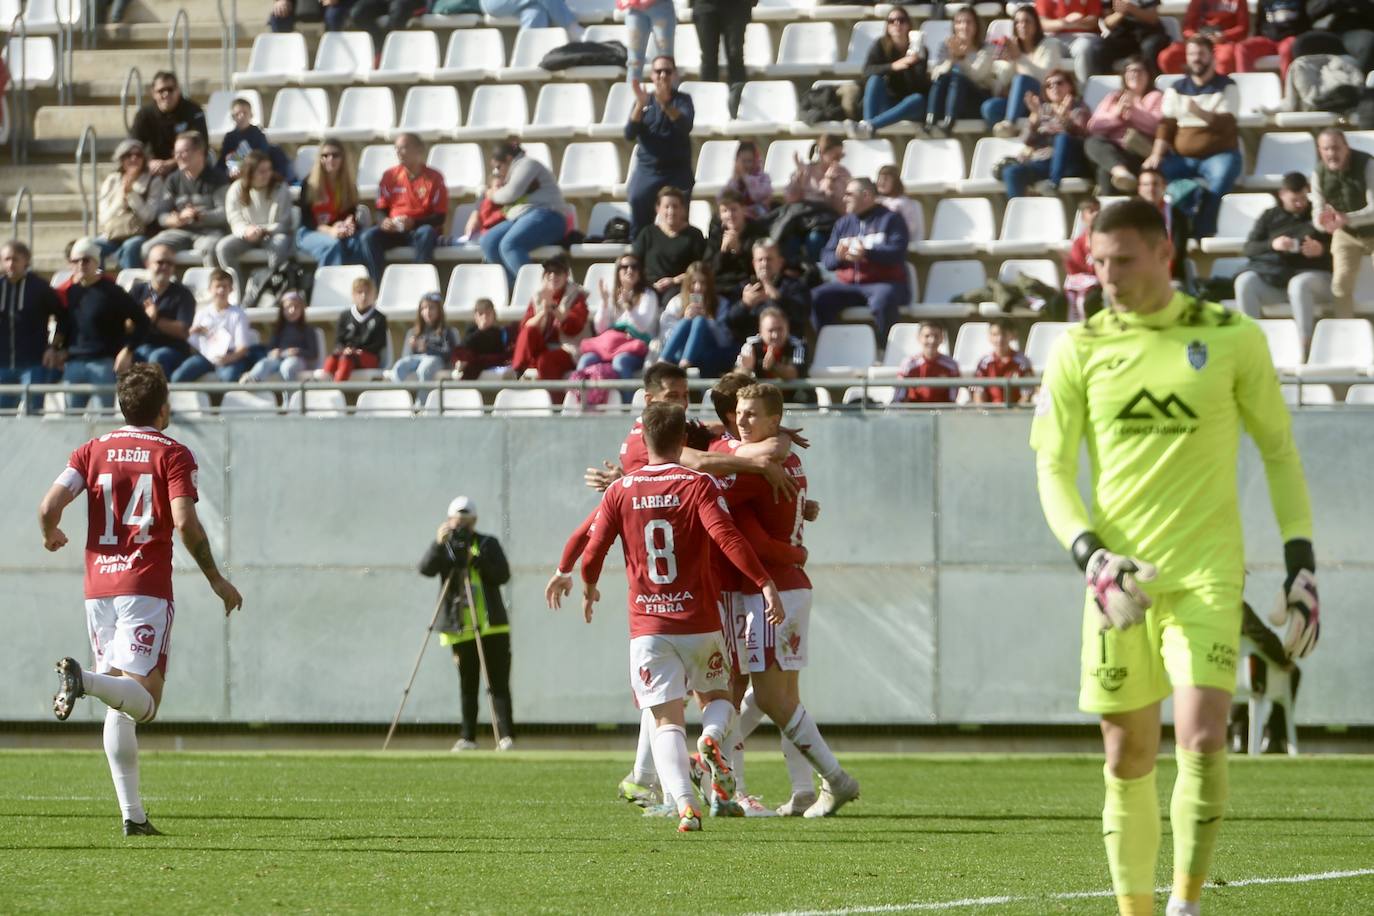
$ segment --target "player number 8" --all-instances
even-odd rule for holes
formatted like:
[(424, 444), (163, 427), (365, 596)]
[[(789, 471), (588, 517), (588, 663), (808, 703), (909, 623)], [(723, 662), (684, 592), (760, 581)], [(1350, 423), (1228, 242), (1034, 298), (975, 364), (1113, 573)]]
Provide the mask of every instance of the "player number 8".
[[(667, 520), (650, 520), (645, 526), (644, 537), (648, 560), (648, 575), (651, 582), (659, 586), (673, 582), (677, 576), (677, 565), (674, 550), (674, 536), (672, 526)], [(656, 546), (656, 532), (663, 532), (663, 547)], [(664, 563), (663, 573), (659, 571), (659, 561)]]

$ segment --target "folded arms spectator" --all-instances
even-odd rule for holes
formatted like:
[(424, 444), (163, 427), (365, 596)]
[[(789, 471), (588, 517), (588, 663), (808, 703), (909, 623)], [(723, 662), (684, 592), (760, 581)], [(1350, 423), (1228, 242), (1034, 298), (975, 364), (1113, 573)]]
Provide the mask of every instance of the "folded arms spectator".
[(912, 301), (906, 261), (908, 243), (906, 225), (902, 217), (878, 204), (875, 184), (865, 177), (850, 180), (846, 193), (846, 213), (835, 225), (823, 254), (823, 266), (835, 272), (835, 279), (812, 289), (814, 325), (817, 329), (836, 322), (845, 307), (867, 306), (873, 315), (878, 340), (886, 340), (890, 327), (896, 322), (900, 308)]
[[(67, 306), (59, 326), (66, 357), (62, 380), (67, 383), (104, 385), (113, 386), (117, 373), (126, 369), (134, 363), (134, 349), (146, 336), (150, 324), (147, 314), (122, 287), (101, 273), (99, 248), (91, 238), (80, 238), (73, 244), (69, 256), (74, 282), (67, 292)], [(88, 404), (89, 395), (72, 393), (68, 399), (70, 408), (81, 410)]]

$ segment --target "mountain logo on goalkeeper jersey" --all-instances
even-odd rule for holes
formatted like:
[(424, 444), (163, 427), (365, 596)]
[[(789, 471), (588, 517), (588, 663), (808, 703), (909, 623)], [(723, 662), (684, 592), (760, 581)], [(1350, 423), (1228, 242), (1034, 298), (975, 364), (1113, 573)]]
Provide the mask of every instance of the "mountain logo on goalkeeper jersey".
[[(1197, 419), (1197, 414), (1180, 398), (1174, 394), (1170, 394), (1162, 399), (1158, 398), (1147, 389), (1142, 388), (1117, 415), (1116, 419), (1124, 421), (1140, 421), (1166, 419)], [(1205, 361), (1205, 351), (1203, 357)]]
[(1188, 344), (1187, 351), (1187, 358), (1190, 365), (1196, 370), (1201, 370), (1206, 364), (1208, 357), (1208, 350), (1206, 344), (1198, 340), (1194, 340)]

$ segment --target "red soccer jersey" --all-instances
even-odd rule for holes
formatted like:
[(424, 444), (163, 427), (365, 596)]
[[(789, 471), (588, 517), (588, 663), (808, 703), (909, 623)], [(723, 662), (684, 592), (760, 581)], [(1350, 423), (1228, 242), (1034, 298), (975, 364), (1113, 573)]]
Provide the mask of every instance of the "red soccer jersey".
[[(763, 538), (781, 548), (790, 547), (795, 550), (758, 551), (779, 591), (813, 588), (811, 582), (799, 563), (802, 542), (803, 513), (806, 496), (807, 480), (799, 457), (792, 452), (783, 463), (783, 468), (799, 489), (796, 496), (790, 499), (780, 497), (775, 500), (771, 487), (760, 474), (736, 475), (722, 482), (726, 493), (726, 500), (740, 527), (756, 548)], [(744, 522), (747, 515), (758, 521), (756, 529)], [(760, 590), (746, 587), (745, 591), (756, 594)]]
[(377, 209), (384, 211), (391, 217), (405, 217), (422, 220), (432, 216), (446, 213), (448, 208), (448, 195), (443, 175), (433, 168), (425, 167), (413, 179), (407, 172), (404, 166), (398, 164), (384, 172), (379, 182), (377, 202)]
[(768, 580), (767, 573), (731, 519), (716, 479), (676, 464), (650, 465), (615, 482), (604, 494), (582, 562), (583, 582), (596, 583), (607, 551), (618, 536), (621, 540), (629, 586), (628, 601), (631, 638), (646, 635), (707, 633), (721, 630), (721, 620), (717, 603), (718, 589), (711, 573), (710, 546), (713, 540), (748, 578), (760, 586)]
[[(1014, 351), (1006, 359), (1002, 359), (995, 353), (990, 353), (981, 358), (975, 373), (977, 378), (1014, 378), (1034, 375), (1032, 363), (1024, 354)], [(985, 387), (983, 390), (990, 403), (1002, 403), (1004, 399), (1004, 390), (999, 387)], [(1022, 389), (1015, 389), (1018, 395)]]
[(59, 481), (75, 494), (87, 490), (88, 532), (86, 547), (85, 596), (91, 598), (118, 596), (145, 596), (172, 600), (172, 500), (183, 496), (197, 500), (197, 464), (188, 448), (151, 428), (124, 427), (81, 445), (73, 452)]
[[(1035, 8), (1040, 18), (1061, 20), (1070, 14), (1075, 13), (1090, 17), (1102, 17), (1104, 7), (1103, 0), (1035, 0)], [(1062, 27), (1060, 33), (1097, 32), (1096, 28), (1088, 29), (1075, 22)], [(1110, 13), (1110, 2), (1106, 9)]]
[[(957, 378), (961, 374), (959, 365), (950, 357), (940, 354), (934, 360), (928, 360), (920, 355), (914, 356), (905, 362), (898, 373), (901, 378)], [(906, 389), (904, 400), (909, 402), (932, 403), (954, 403), (959, 389), (955, 387), (946, 388), (927, 386)]]
[[(648, 464), (648, 455), (642, 432), (642, 420), (637, 418), (620, 449), (620, 462), (622, 470), (627, 474), (639, 470)], [(687, 447), (701, 451), (708, 450), (714, 443), (710, 431), (698, 421), (689, 420), (687, 424)]]

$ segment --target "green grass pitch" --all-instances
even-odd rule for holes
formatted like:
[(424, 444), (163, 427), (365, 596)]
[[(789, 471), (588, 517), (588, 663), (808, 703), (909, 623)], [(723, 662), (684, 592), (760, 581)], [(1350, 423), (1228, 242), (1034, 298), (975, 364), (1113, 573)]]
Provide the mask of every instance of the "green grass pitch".
[[(646, 818), (612, 795), (630, 757), (606, 753), (421, 754), (149, 753), (141, 763), (145, 803), (166, 837), (123, 839), (104, 757), (96, 752), (0, 752), (0, 913), (52, 912), (245, 913), (265, 912), (388, 913), (420, 912), (739, 913), (842, 909), (1012, 914), (1113, 913), (1100, 834), (1101, 762), (1093, 757), (848, 755), (845, 762), (863, 783), (863, 797), (833, 819), (707, 820), (704, 833), (679, 836), (672, 821)], [(1207, 891), (1207, 914), (1370, 914), (1374, 908), (1374, 759), (1233, 759), (1231, 801), (1213, 878), (1228, 885)], [(751, 789), (775, 804), (784, 798), (786, 779), (779, 754), (755, 753), (749, 765)], [(1234, 883), (1341, 871), (1364, 874), (1295, 883)], [(1161, 759), (1161, 796), (1165, 814), (1174, 766)], [(1158, 882), (1168, 882), (1168, 821)]]

